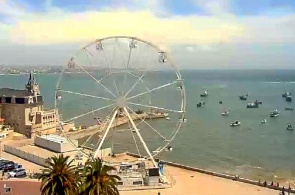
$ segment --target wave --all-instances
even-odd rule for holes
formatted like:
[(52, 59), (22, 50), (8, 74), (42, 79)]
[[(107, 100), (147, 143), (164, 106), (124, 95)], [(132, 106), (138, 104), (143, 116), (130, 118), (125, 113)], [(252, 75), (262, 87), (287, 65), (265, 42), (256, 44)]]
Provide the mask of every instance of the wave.
[(264, 82), (262, 83), (275, 84), (281, 84), (285, 83), (290, 84), (295, 84), (295, 81), (271, 81), (269, 82)]
[(240, 166), (236, 166), (236, 168), (244, 168), (257, 169), (264, 169), (263, 167), (248, 165), (238, 165)]

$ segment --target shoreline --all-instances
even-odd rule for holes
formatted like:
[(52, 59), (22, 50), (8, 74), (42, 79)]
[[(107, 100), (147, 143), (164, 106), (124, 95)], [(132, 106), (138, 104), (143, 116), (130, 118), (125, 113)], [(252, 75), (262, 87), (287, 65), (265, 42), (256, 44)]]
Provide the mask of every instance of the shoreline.
[[(278, 187), (270, 186), (268, 183), (265, 187), (262, 182), (262, 180), (259, 184), (259, 181), (255, 181), (251, 179), (241, 177), (227, 174), (209, 170), (203, 169), (196, 167), (189, 166), (182, 164), (181, 164), (174, 162), (164, 160), (160, 160), (166, 165), (167, 165), (183, 169), (190, 171), (192, 171), (207, 175), (209, 175), (217, 177), (240, 182), (248, 184), (266, 188), (274, 190), (281, 191), (283, 187), (281, 185)], [(127, 155), (138, 158), (142, 158), (143, 157), (139, 155), (134, 153), (126, 152)], [(288, 190), (288, 186), (285, 187), (285, 192), (295, 193), (295, 189), (292, 189)]]

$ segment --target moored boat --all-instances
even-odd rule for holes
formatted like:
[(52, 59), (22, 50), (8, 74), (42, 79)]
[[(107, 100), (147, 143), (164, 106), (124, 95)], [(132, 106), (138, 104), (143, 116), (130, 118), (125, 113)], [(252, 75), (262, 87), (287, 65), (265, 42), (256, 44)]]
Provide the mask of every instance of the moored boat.
[(244, 95), (241, 95), (239, 96), (240, 100), (247, 100), (248, 94)]
[(234, 126), (232, 127), (236, 126), (240, 126), (241, 122), (238, 120), (236, 120), (236, 121), (230, 124), (230, 126)]
[(197, 107), (201, 107), (205, 105), (205, 102), (201, 101), (197, 103)]
[(291, 97), (290, 95), (286, 97), (286, 101), (288, 102), (292, 102), (292, 95)]
[(290, 107), (285, 107), (285, 110), (290, 110), (291, 111), (295, 109), (291, 107)]
[(263, 124), (264, 124), (268, 121), (265, 119), (264, 119), (260, 122)]
[(259, 104), (256, 102), (252, 103), (248, 103), (246, 107), (247, 108), (259, 108)]
[(208, 91), (206, 89), (203, 94), (200, 94), (201, 97), (207, 97), (208, 95)]
[(279, 111), (277, 109), (275, 110), (274, 111), (270, 113), (270, 117), (275, 117), (279, 116)]
[(282, 97), (286, 98), (286, 97), (291, 95), (292, 94), (288, 91), (287, 91), (281, 95), (283, 96)]
[(226, 110), (220, 114), (223, 116), (228, 116), (229, 115), (229, 111), (227, 110)]

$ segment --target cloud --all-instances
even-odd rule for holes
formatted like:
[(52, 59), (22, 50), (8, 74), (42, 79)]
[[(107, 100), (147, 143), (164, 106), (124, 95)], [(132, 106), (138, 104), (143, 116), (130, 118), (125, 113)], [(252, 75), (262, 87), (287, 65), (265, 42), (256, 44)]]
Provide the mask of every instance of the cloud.
[(26, 13), (25, 8), (19, 4), (14, 2), (15, 1), (7, 0), (0, 0), (0, 14), (3, 15), (12, 17), (17, 16), (17, 17), (22, 16)]
[(98, 12), (92, 11), (80, 13), (69, 13), (61, 12), (36, 15), (38, 14), (28, 15), (25, 19), (20, 19), (11, 32), (11, 40), (16, 43), (27, 44), (53, 44), (62, 43), (83, 42), (107, 36), (118, 35), (124, 35), (137, 36), (161, 44), (169, 45), (174, 44), (208, 44), (218, 42), (229, 42), (234, 38), (241, 36), (243, 33), (244, 27), (234, 21), (226, 20), (221, 20), (217, 18), (208, 16), (196, 17), (198, 16), (174, 16), (162, 18), (156, 16), (150, 12), (146, 11), (132, 12), (125, 10), (117, 10), (110, 12)]

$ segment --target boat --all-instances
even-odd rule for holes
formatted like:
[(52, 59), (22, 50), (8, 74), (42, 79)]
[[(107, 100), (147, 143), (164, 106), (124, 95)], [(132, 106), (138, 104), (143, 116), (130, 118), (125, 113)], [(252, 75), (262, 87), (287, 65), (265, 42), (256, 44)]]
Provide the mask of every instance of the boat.
[(206, 89), (203, 94), (199, 95), (202, 97), (207, 97), (208, 95), (208, 91)]
[(197, 103), (197, 107), (201, 107), (205, 105), (205, 102), (201, 101)]
[[(133, 132), (135, 132), (137, 131), (133, 128), (131, 128), (132, 133)], [(139, 131), (141, 130), (137, 128), (138, 132)]]
[(286, 97), (286, 101), (288, 102), (292, 102), (292, 95), (291, 97), (290, 95)]
[(222, 99), (220, 102), (219, 100), (219, 104), (223, 104), (223, 103)]
[(293, 131), (294, 131), (294, 127), (290, 124), (288, 124), (286, 130)]
[(172, 146), (169, 146), (164, 150), (168, 151), (172, 151), (173, 150)]
[(263, 124), (264, 124), (268, 121), (265, 119), (264, 119), (260, 122)]
[(270, 117), (275, 117), (279, 116), (279, 111), (277, 109), (275, 110), (274, 111), (270, 113)]
[(241, 122), (238, 120), (236, 120), (236, 121), (230, 124), (230, 126), (240, 126)]
[(291, 111), (295, 109), (291, 107), (290, 107), (285, 107), (285, 110), (290, 110)]
[(291, 95), (292, 94), (288, 91), (287, 91), (281, 95), (283, 96), (282, 97), (286, 98), (286, 97)]
[(252, 103), (248, 103), (246, 107), (247, 108), (259, 108), (259, 104), (256, 102)]
[(166, 120), (170, 120), (170, 118), (168, 117), (166, 117)]
[(180, 119), (182, 118), (178, 119), (183, 122), (187, 122), (187, 119), (186, 118)]
[(56, 95), (56, 99), (59, 100), (63, 99), (62, 98), (62, 96), (60, 95)]
[(227, 110), (226, 110), (220, 114), (223, 116), (228, 116), (229, 115), (229, 111)]
[(258, 104), (262, 105), (262, 101), (260, 100), (255, 100), (255, 103)]
[(241, 95), (239, 96), (240, 100), (247, 100), (248, 94), (244, 95)]

